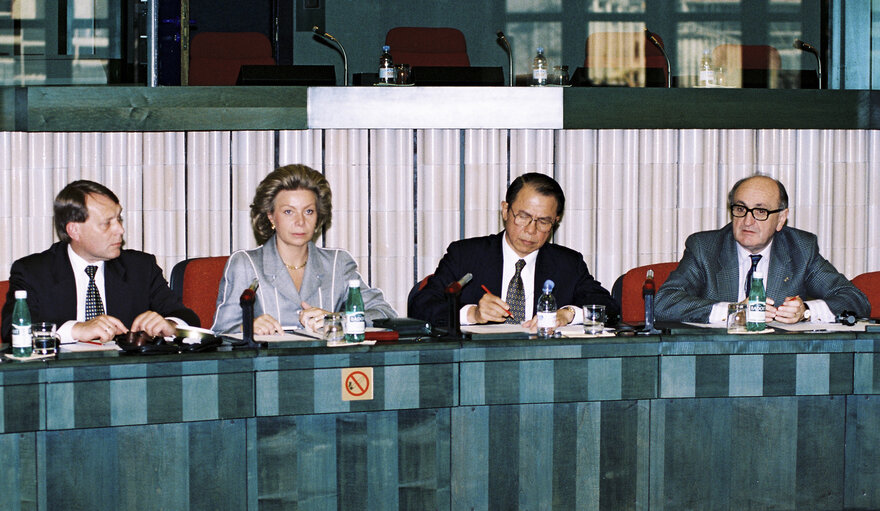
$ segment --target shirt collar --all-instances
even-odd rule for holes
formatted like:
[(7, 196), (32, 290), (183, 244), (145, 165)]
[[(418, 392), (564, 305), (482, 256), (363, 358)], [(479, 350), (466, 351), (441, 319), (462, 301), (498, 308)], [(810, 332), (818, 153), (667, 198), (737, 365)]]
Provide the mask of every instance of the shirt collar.
[(68, 243), (67, 250), (68, 256), (75, 274), (78, 274), (85, 271), (86, 266), (97, 266), (99, 272), (102, 271), (104, 261), (99, 261), (92, 263), (90, 263), (76, 253)]

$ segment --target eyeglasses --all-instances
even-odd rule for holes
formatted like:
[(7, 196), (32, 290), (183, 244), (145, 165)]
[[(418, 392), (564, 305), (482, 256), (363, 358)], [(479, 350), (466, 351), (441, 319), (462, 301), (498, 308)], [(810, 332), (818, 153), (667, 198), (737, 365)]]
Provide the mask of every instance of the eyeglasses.
[(542, 232), (548, 232), (554, 225), (556, 220), (545, 217), (535, 218), (529, 214), (523, 211), (517, 212), (510, 210), (513, 215), (514, 223), (518, 226), (524, 228), (528, 226), (534, 221), (538, 230)]
[(749, 213), (751, 213), (754, 219), (758, 221), (766, 221), (769, 217), (770, 214), (777, 213), (783, 211), (784, 209), (769, 210), (765, 208), (749, 208), (743, 205), (736, 204), (730, 206), (730, 211), (731, 215), (737, 218), (745, 217)]

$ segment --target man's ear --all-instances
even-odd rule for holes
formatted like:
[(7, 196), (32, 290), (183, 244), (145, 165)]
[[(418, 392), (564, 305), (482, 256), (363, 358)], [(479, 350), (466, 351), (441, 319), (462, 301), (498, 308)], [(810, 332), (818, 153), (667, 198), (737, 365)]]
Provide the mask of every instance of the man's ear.
[(78, 241), (80, 234), (79, 230), (80, 224), (75, 222), (68, 222), (65, 226), (65, 230), (70, 239)]
[(501, 204), (501, 212), (502, 218), (505, 222), (507, 220), (508, 208), (508, 203), (505, 202), (507, 201), (502, 201)]

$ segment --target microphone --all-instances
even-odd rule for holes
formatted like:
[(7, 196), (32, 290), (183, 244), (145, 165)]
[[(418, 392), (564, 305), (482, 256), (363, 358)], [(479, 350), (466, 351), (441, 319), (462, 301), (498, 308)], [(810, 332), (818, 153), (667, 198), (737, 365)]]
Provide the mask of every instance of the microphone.
[(818, 89), (822, 89), (822, 66), (820, 56), (818, 50), (812, 45), (801, 40), (796, 38), (793, 43), (793, 47), (799, 50), (807, 52), (813, 54), (816, 60), (817, 64), (817, 72), (819, 83)]
[(451, 283), (446, 287), (445, 292), (448, 294), (457, 294), (461, 292), (462, 288), (472, 280), (472, 273), (467, 273), (460, 279)]
[(328, 33), (323, 31), (316, 25), (314, 25), (312, 31), (317, 35), (325, 39), (333, 42), (337, 45), (341, 52), (343, 57), (344, 71), (344, 76), (343, 85), (348, 87), (348, 62), (346, 53), (343, 46), (335, 37)]
[(500, 29), (496, 34), (498, 39), (497, 40), (502, 46), (505, 50), (508, 56), (509, 74), (509, 86), (514, 86), (513, 59), (511, 46), (509, 42), (502, 31)]
[(647, 269), (646, 278), (643, 284), (642, 291), (645, 307), (645, 328), (637, 333), (641, 335), (648, 335), (661, 333), (654, 328), (654, 312), (655, 308), (654, 303), (656, 288), (653, 269)]
[(249, 347), (253, 347), (257, 346), (254, 340), (254, 307), (256, 295), (255, 292), (259, 286), (259, 282), (256, 277), (249, 287), (243, 291), (240, 297), (240, 304), (242, 311), (242, 340), (241, 344)]
[(651, 43), (654, 46), (660, 51), (664, 58), (666, 65), (666, 87), (671, 89), (671, 67), (669, 58), (662, 44), (659, 40), (655, 34), (650, 31), (645, 26), (644, 31), (647, 38)]

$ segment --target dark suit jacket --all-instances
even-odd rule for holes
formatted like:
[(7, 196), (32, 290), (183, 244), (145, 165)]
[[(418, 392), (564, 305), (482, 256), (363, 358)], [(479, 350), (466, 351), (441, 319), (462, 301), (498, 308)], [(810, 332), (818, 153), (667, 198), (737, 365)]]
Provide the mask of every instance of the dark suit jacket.
[[(657, 292), (655, 316), (658, 321), (676, 321), (707, 322), (714, 304), (720, 302), (735, 302), (738, 298), (739, 268), (732, 225), (728, 224), (720, 230), (695, 233), (688, 237), (684, 253), (677, 269), (673, 271)], [(803, 299), (823, 299), (835, 315), (847, 309), (862, 317), (869, 317), (870, 305), (865, 295), (820, 255), (816, 235), (786, 226), (774, 235), (770, 253), (769, 273), (766, 279), (766, 295), (780, 305), (786, 297), (799, 295)]]
[[(74, 276), (67, 251), (67, 243), (57, 242), (44, 252), (30, 255), (13, 262), (10, 273), (10, 287), (2, 313), (2, 338), (8, 341), (11, 336), (11, 319), (14, 303), (14, 291), (23, 289), (28, 291), (27, 301), (33, 322), (48, 321), (60, 325), (69, 320), (75, 320), (77, 300)], [(200, 326), (198, 317), (193, 311), (185, 307), (177, 296), (169, 287), (153, 255), (133, 250), (123, 250), (120, 257), (104, 262), (106, 314), (117, 318), (129, 327), (136, 316), (151, 309), (164, 317), (176, 317), (194, 326)]]
[[(500, 296), (502, 287), (503, 262), (502, 247), (502, 233), (457, 241), (450, 244), (436, 271), (429, 279), (424, 289), (416, 293), (409, 304), (408, 316), (425, 320), (437, 325), (447, 325), (447, 309), (444, 289), (450, 283), (459, 279), (468, 272), (473, 274), (473, 280), (462, 289), (461, 304), (477, 304), (484, 293), (480, 284), (485, 285), (492, 293)], [(542, 291), (542, 283), (549, 278), (556, 284), (553, 293), (559, 306), (570, 305), (600, 304), (605, 306), (609, 318), (619, 315), (619, 307), (606, 289), (590, 275), (581, 253), (562, 246), (548, 243), (539, 250), (536, 262), (533, 309), (526, 319), (531, 319), (535, 313), (534, 308)]]

